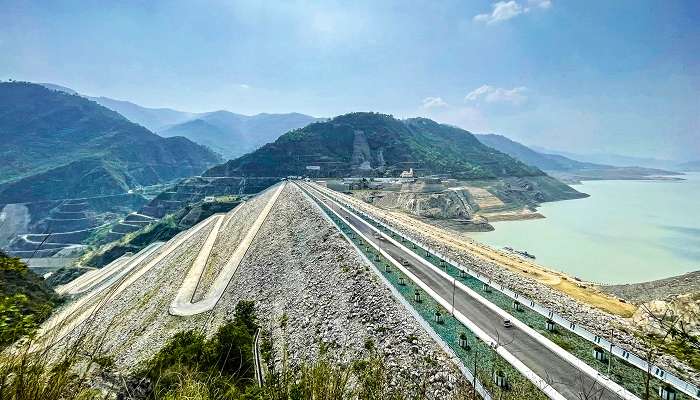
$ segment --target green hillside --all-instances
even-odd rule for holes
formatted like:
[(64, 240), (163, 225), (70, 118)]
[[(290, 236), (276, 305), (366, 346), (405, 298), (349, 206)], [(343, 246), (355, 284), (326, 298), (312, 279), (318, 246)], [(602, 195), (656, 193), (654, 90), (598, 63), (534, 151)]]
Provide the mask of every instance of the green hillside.
[[(208, 170), (204, 176), (269, 176), (306, 175), (311, 171), (318, 176), (331, 177), (362, 176), (397, 176), (404, 170), (412, 168), (421, 175), (443, 174), (466, 179), (493, 178), (507, 176), (525, 177), (545, 175), (538, 168), (531, 167), (481, 143), (470, 133), (464, 130), (422, 118), (399, 120), (389, 115), (373, 113), (351, 113), (323, 122), (318, 122), (287, 133), (256, 151)], [(320, 167), (319, 171), (309, 170), (308, 166)]]
[[(181, 137), (163, 138), (128, 120), (117, 113), (83, 97), (49, 89), (41, 85), (19, 82), (0, 82), (0, 140), (4, 144), (0, 149), (0, 184), (0, 193), (14, 193), (37, 194), (25, 201), (57, 198), (58, 194), (47, 193), (54, 189), (63, 192), (60, 196), (88, 196), (121, 191), (136, 185), (150, 185), (200, 173), (221, 159), (210, 150)], [(78, 191), (74, 192), (55, 185), (70, 178)], [(44, 188), (38, 193), (34, 191), (42, 182), (52, 183), (50, 189)], [(82, 177), (85, 182), (76, 182)], [(0, 203), (8, 201), (0, 199)]]

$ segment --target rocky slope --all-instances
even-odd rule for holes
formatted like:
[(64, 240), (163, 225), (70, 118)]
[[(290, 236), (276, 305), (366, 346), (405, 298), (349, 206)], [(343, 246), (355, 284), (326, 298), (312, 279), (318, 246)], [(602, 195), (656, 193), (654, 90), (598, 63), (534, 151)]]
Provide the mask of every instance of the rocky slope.
[[(397, 300), (321, 212), (294, 185), (288, 185), (281, 194), (220, 300), (211, 311), (191, 317), (174, 317), (168, 313), (168, 307), (211, 229), (210, 220), (204, 221), (204, 228), (120, 291), (105, 290), (77, 309), (71, 302), (47, 326), (75, 311), (87, 310), (90, 305), (100, 305), (94, 316), (73, 329), (67, 339), (76, 338), (84, 324), (89, 323), (93, 337), (104, 339), (103, 347), (114, 359), (117, 371), (126, 372), (138, 367), (140, 362), (152, 355), (176, 332), (197, 327), (209, 335), (233, 315), (235, 304), (242, 299), (255, 300), (264, 328), (271, 332), (277, 358), (286, 351), (291, 363), (314, 360), (323, 348), (340, 360), (366, 353), (367, 343), (371, 342), (385, 359), (392, 386), (416, 387), (425, 381), (431, 398), (443, 398), (455, 388), (461, 376), (449, 357)], [(226, 236), (248, 228), (254, 214), (246, 211), (258, 208), (268, 197), (264, 194), (244, 204), (222, 229)], [(143, 266), (158, 257), (167, 244), (156, 250), (139, 265)], [(220, 250), (231, 252), (237, 239), (234, 234)], [(116, 293), (107, 301), (107, 292)]]
[[(638, 328), (632, 320), (608, 313), (576, 299), (563, 292), (537, 281), (534, 277), (518, 273), (480, 255), (467, 252), (456, 247), (455, 242), (437, 241), (435, 236), (428, 234), (423, 224), (409, 218), (398, 219), (382, 210), (345, 195), (347, 200), (369, 214), (381, 219), (390, 221), (392, 226), (407, 235), (416, 239), (448, 257), (489, 277), (494, 281), (522, 294), (553, 310), (563, 317), (584, 327), (591, 332), (606, 338), (613, 332), (615, 343), (638, 354), (644, 354), (646, 346), (636, 334)], [(700, 371), (676, 358), (666, 354), (657, 358), (656, 363), (687, 378), (692, 382), (700, 382)], [(453, 236), (457, 240), (465, 239)], [(447, 236), (452, 235), (446, 232)]]

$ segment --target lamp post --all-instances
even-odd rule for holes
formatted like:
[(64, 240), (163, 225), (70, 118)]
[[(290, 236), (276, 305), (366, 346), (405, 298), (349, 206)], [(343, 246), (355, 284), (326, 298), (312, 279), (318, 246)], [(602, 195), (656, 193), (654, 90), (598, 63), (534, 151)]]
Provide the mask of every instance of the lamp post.
[(608, 362), (608, 374), (609, 378), (611, 374), (611, 367), (613, 355), (612, 351), (614, 346), (613, 342), (614, 334), (614, 328), (611, 327), (610, 346), (609, 350), (610, 354), (610, 356)]
[(452, 301), (452, 315), (454, 318), (454, 309), (455, 297), (456, 283), (456, 279), (453, 279), (453, 284)]

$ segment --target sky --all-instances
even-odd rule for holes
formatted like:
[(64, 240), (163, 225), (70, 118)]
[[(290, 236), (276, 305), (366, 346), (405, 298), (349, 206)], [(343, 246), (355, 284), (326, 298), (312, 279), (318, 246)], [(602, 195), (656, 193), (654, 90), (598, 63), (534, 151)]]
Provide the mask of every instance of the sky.
[(677, 160), (700, 159), (700, 11), (700, 1), (553, 0), (301, 1), (89, 1), (38, 1), (0, 0), (0, 78), (60, 84), (86, 94), (132, 101), (140, 105), (200, 112), (224, 109), (243, 114), (296, 112), (325, 117), (356, 111), (378, 111), (402, 118), (423, 116), (479, 133), (498, 133), (530, 145), (582, 153), (602, 152)]

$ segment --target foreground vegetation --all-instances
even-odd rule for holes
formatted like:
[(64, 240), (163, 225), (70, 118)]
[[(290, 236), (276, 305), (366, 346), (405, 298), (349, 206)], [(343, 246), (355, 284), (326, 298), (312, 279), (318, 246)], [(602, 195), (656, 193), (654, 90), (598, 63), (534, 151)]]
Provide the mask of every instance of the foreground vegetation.
[(59, 298), (54, 291), (47, 287), (43, 279), (35, 274), (18, 258), (10, 257), (0, 251), (0, 349), (33, 332), (41, 322), (45, 320), (59, 302)]
[[(11, 350), (0, 353), (0, 399), (23, 400), (35, 399), (54, 400), (79, 399), (100, 399), (116, 395), (120, 398), (167, 400), (195, 399), (200, 400), (260, 400), (264, 399), (281, 400), (312, 399), (318, 400), (425, 399), (427, 376), (418, 378), (410, 385), (396, 385), (388, 374), (383, 360), (374, 350), (374, 346), (366, 346), (367, 355), (347, 362), (336, 362), (339, 355), (325, 350), (317, 361), (289, 366), (285, 353), (276, 358), (269, 339), (262, 340), (260, 352), (267, 365), (264, 383), (259, 386), (255, 378), (254, 357), (254, 343), (259, 327), (252, 302), (242, 300), (236, 307), (233, 321), (224, 324), (210, 339), (198, 330), (184, 331), (177, 334), (133, 375), (127, 377), (117, 376), (113, 370), (114, 361), (101, 350), (100, 338), (91, 337), (87, 328), (67, 346), (57, 343), (46, 347), (36, 346), (37, 341), (30, 335), (14, 345)], [(456, 391), (454, 399), (475, 399), (474, 395), (466, 386)], [(108, 388), (99, 391), (96, 387)]]

